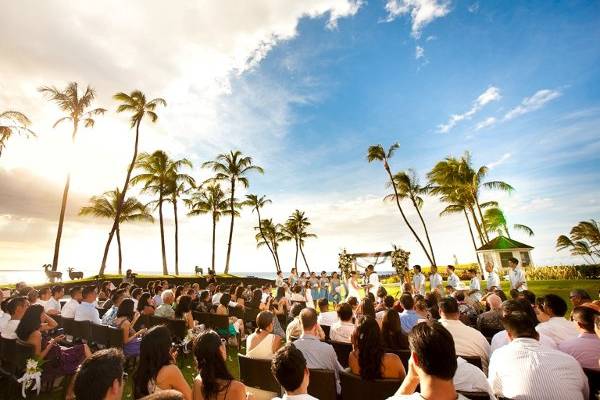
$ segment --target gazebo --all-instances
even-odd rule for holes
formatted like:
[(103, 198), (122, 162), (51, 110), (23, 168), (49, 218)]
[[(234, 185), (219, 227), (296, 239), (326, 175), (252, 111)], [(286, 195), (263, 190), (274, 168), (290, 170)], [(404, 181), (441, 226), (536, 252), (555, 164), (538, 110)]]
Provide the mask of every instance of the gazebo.
[(533, 266), (531, 254), (533, 247), (504, 236), (500, 235), (490, 241), (484, 245), (477, 249), (477, 253), (483, 256), (484, 263), (492, 262), (495, 267), (508, 268), (508, 260), (513, 257), (519, 260), (519, 264), (523, 267)]

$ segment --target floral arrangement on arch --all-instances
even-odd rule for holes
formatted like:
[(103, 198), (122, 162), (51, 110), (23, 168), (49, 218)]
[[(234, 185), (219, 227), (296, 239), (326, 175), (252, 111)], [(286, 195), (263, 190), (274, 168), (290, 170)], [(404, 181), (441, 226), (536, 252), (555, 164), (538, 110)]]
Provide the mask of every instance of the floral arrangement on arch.
[(410, 252), (401, 249), (395, 245), (393, 245), (393, 250), (391, 254), (391, 261), (392, 265), (400, 279), (401, 283), (405, 281), (405, 276), (408, 271), (408, 265), (409, 267), (408, 259), (409, 261)]
[(346, 249), (342, 249), (344, 250), (339, 254), (339, 267), (344, 277), (349, 278), (350, 272), (351, 271), (355, 261), (355, 257), (347, 253)]

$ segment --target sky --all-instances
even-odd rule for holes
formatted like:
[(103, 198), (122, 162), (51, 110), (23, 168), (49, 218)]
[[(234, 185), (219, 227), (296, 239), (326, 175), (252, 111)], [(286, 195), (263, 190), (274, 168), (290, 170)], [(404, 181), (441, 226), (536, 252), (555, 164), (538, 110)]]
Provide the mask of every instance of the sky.
[[(532, 239), (514, 231), (513, 237), (535, 247), (531, 258), (537, 266), (583, 262), (554, 248), (555, 239), (580, 221), (600, 217), (600, 3), (587, 1), (531, 1), (527, 2), (418, 0), (190, 1), (174, 4), (156, 1), (44, 2), (25, 0), (5, 4), (0, 19), (0, 110), (22, 110), (30, 119), (37, 138), (12, 137), (0, 158), (0, 269), (36, 269), (52, 260), (62, 189), (68, 170), (72, 176), (58, 269), (69, 267), (95, 274), (99, 266), (111, 221), (77, 216), (90, 197), (122, 185), (135, 139), (126, 115), (116, 113), (115, 92), (140, 89), (150, 98), (165, 97), (168, 107), (158, 109), (159, 121), (142, 123), (140, 151), (166, 150), (173, 159), (188, 158), (195, 164), (190, 172), (199, 182), (212, 176), (201, 164), (228, 150), (240, 150), (265, 169), (264, 175), (251, 174), (248, 192), (267, 196), (273, 202), (262, 210), (262, 216), (281, 223), (297, 208), (306, 213), (318, 238), (308, 240), (304, 248), (311, 269), (335, 269), (339, 251), (370, 252), (391, 250), (393, 244), (411, 252), (410, 263), (428, 264), (393, 204), (384, 203), (386, 176), (381, 164), (365, 161), (369, 145), (401, 143), (390, 165), (395, 172), (413, 167), (424, 184), (426, 173), (442, 158), (471, 152), (474, 166), (488, 165), (488, 179), (509, 182), (516, 190), (511, 194), (483, 190), (482, 200), (498, 200), (510, 223), (526, 224), (536, 232)], [(63, 115), (36, 90), (43, 85), (65, 86), (72, 80), (97, 90), (95, 105), (109, 110), (92, 129), (80, 129), (75, 146), (71, 146), (69, 125), (51, 126)], [(428, 196), (422, 209), (439, 264), (476, 261), (463, 216), (438, 216), (445, 205)], [(159, 224), (139, 224), (122, 226), (124, 267), (147, 271), (161, 271)], [(273, 271), (273, 263), (266, 248), (257, 249), (254, 237), (257, 215), (245, 208), (235, 225), (231, 272)], [(208, 216), (190, 217), (180, 214), (180, 272), (192, 272), (195, 265), (209, 267), (211, 222)], [(223, 270), (229, 224), (225, 218), (217, 228), (217, 271)], [(173, 271), (173, 216), (170, 207), (165, 211), (168, 266)], [(281, 247), (283, 270), (288, 271), (294, 263), (294, 246), (288, 242)], [(111, 250), (107, 272), (116, 272), (116, 247)], [(419, 228), (415, 210), (406, 202), (407, 218)], [(134, 188), (131, 193), (146, 202), (153, 199)]]

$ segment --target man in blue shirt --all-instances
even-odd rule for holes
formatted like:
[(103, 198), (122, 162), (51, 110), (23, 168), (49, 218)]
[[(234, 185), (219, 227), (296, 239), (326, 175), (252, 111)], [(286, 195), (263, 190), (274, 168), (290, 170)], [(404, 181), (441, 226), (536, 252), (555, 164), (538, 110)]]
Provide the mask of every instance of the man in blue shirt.
[(94, 304), (96, 300), (97, 295), (96, 290), (93, 286), (85, 286), (82, 291), (82, 300), (80, 304), (76, 307), (74, 319), (76, 321), (90, 321), (96, 324), (101, 324), (102, 322), (99, 316), (99, 313)]
[(401, 326), (405, 333), (409, 333), (412, 329), (417, 323), (419, 317), (414, 309), (414, 300), (412, 296), (408, 293), (404, 293), (400, 298), (400, 302), (404, 309), (404, 310), (400, 315)]

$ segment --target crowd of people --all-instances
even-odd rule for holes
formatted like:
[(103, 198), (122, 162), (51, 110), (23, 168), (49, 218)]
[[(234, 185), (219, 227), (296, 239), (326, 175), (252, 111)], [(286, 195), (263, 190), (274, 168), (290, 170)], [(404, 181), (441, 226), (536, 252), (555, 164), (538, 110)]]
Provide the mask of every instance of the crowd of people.
[[(297, 274), (294, 269), (286, 279), (279, 273), (273, 287), (267, 284), (260, 287), (219, 284), (212, 273), (202, 285), (189, 283), (172, 287), (165, 281), (153, 281), (140, 288), (130, 279), (116, 287), (109, 281), (96, 285), (70, 288), (70, 299), (61, 307), (64, 290), (60, 285), (38, 291), (20, 283), (11, 296), (1, 301), (0, 336), (10, 339), (18, 338), (31, 344), (37, 356), (51, 361), (43, 376), (54, 379), (58, 375), (78, 376), (68, 384), (67, 398), (88, 399), (121, 399), (124, 382), (123, 360), (127, 357), (139, 358), (132, 379), (133, 397), (154, 396), (164, 398), (238, 400), (255, 397), (254, 392), (235, 379), (227, 365), (227, 338), (242, 339), (247, 357), (271, 360), (273, 375), (285, 391), (282, 399), (297, 400), (314, 399), (308, 392), (311, 368), (334, 371), (337, 390), (340, 394), (340, 375), (344, 369), (331, 342), (349, 343), (352, 349), (347, 360), (347, 371), (367, 381), (378, 379), (395, 379), (402, 383), (392, 399), (465, 399), (461, 392), (486, 392), (491, 398), (530, 399), (588, 399), (588, 381), (583, 369), (600, 371), (600, 303), (583, 290), (573, 289), (569, 296), (574, 310), (567, 316), (568, 305), (560, 296), (549, 294), (538, 297), (528, 289), (525, 275), (515, 259), (511, 259), (510, 293), (502, 291), (499, 278), (492, 265), (488, 264), (485, 291), (476, 270), (469, 271), (469, 285), (464, 285), (451, 265), (446, 268), (446, 282), (434, 266), (428, 278), (415, 265), (410, 282), (404, 282), (397, 297), (390, 296), (381, 284), (373, 266), (368, 267), (362, 280), (354, 272), (346, 279), (339, 279), (337, 274)], [(52, 315), (113, 326), (123, 331), (123, 350), (107, 349), (94, 352), (84, 343), (67, 347)], [(190, 386), (176, 363), (178, 348), (173, 346), (169, 330), (165, 326), (145, 327), (142, 315), (182, 319), (194, 336), (192, 349), (198, 374)], [(226, 333), (203, 329), (192, 317), (192, 311), (209, 312), (228, 316), (230, 323)], [(243, 321), (248, 310), (255, 310), (256, 321)], [(403, 351), (410, 353), (407, 369), (398, 354)]]

